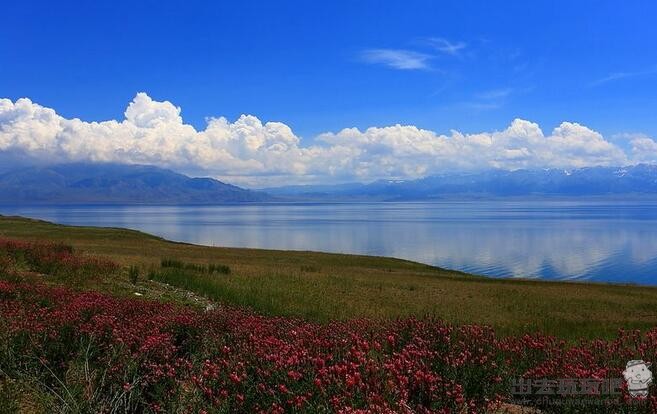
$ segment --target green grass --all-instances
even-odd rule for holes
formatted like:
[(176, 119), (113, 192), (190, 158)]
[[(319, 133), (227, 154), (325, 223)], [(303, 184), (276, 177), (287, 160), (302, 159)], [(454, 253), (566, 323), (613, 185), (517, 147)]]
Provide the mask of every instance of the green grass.
[[(98, 288), (129, 295), (136, 289), (149, 296), (164, 300), (175, 299), (176, 295), (147, 280), (148, 271), (154, 280), (204, 295), (217, 300), (251, 307), (265, 314), (295, 316), (321, 321), (362, 317), (383, 318), (434, 315), (453, 323), (463, 324), (472, 323), (491, 325), (503, 333), (517, 333), (537, 330), (571, 339), (579, 337), (612, 337), (618, 329), (645, 329), (657, 325), (657, 288), (600, 284), (491, 279), (391, 258), (306, 252), (207, 247), (173, 242), (132, 230), (65, 226), (20, 218), (0, 217), (0, 236), (27, 239), (62, 241), (88, 253), (109, 257), (126, 267), (135, 266), (143, 270), (136, 286), (131, 285), (127, 271)], [(171, 266), (161, 267), (163, 259), (181, 263), (181, 267)], [(225, 266), (230, 272), (208, 271), (213, 266)]]
[(186, 269), (195, 272), (213, 274), (213, 273), (230, 274), (231, 272), (229, 266), (219, 264), (211, 263), (207, 265), (208, 266), (192, 263), (186, 263), (179, 260), (167, 258), (161, 260), (161, 267), (163, 268)]

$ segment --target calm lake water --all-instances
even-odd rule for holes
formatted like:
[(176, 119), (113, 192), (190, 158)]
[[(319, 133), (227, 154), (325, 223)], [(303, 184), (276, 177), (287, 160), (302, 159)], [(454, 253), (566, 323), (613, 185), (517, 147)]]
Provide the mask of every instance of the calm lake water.
[(16, 207), (0, 206), (0, 214), (28, 216), (65, 224), (122, 227), (136, 229), (174, 240), (208, 245), (353, 253), (398, 257), (449, 268), (498, 277), (519, 277), (622, 282), (657, 285), (657, 200), (646, 201), (485, 201), (414, 203), (298, 203), (198, 206), (60, 206)]

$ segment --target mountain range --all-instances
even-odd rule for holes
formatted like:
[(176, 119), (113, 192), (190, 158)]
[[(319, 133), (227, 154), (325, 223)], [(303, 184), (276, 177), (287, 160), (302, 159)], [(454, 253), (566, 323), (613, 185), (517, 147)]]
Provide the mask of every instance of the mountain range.
[(242, 188), (210, 178), (194, 178), (169, 170), (152, 166), (96, 163), (75, 163), (40, 167), (28, 167), (13, 169), (0, 174), (0, 204), (65, 204), (104, 203), (137, 204), (203, 204), (279, 201), (405, 201), (435, 200), (449, 198), (486, 198), (524, 196), (567, 196), (644, 195), (657, 195), (657, 165), (643, 164), (625, 167), (593, 167), (570, 170), (551, 169), (506, 171), (502, 170), (491, 170), (473, 173), (456, 173), (437, 175), (415, 180), (401, 181), (380, 180), (370, 183), (352, 183), (333, 185), (302, 185), (267, 188), (257, 191)]
[(165, 169), (152, 166), (94, 163), (77, 163), (40, 167), (19, 168), (0, 174), (0, 204), (37, 203), (67, 204), (78, 203), (175, 204), (210, 204), (215, 203), (267, 201), (273, 198), (265, 193), (245, 189), (210, 178), (193, 178)]
[(282, 197), (311, 200), (328, 199), (363, 199), (393, 201), (440, 199), (450, 197), (497, 197), (520, 196), (589, 196), (627, 194), (657, 194), (657, 165), (640, 164), (635, 166), (621, 167), (591, 167), (571, 170), (555, 169), (525, 170), (491, 170), (473, 173), (457, 173), (437, 175), (411, 181), (397, 181), (381, 180), (366, 184), (354, 183), (350, 184), (310, 186), (291, 186), (262, 189), (267, 193)]

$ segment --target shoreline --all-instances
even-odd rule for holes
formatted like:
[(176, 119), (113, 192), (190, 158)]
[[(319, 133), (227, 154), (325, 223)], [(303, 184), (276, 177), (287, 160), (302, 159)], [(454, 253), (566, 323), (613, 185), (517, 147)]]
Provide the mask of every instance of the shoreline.
[[(127, 227), (66, 224), (42, 219), (17, 215), (6, 215), (0, 214), (0, 219), (11, 219), (28, 220), (41, 223), (72, 228), (91, 229), (101, 229), (134, 232), (144, 236), (155, 238), (164, 242), (204, 248), (211, 248), (230, 249), (257, 252), (313, 254), (344, 256), (348, 256), (352, 258), (392, 260), (409, 263), (415, 265), (425, 266), (430, 269), (475, 278), (479, 278), (487, 280), (512, 281), (527, 283), (541, 283), (575, 285), (590, 285), (624, 287), (640, 287), (650, 289), (657, 289), (657, 284), (653, 285), (637, 283), (627, 283), (608, 281), (582, 280), (572, 279), (549, 279), (538, 277), (512, 276), (495, 276), (464, 271), (395, 256), (374, 255), (344, 252), (313, 250), (289, 249), (280, 249), (253, 247), (231, 246), (197, 243), (171, 239), (137, 229)], [(95, 205), (78, 205), (82, 206), (97, 206)], [(115, 205), (106, 205), (111, 208)]]

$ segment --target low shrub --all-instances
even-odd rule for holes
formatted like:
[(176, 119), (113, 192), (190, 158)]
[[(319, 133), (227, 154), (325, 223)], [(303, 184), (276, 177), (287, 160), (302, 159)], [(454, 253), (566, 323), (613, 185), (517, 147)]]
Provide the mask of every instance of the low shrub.
[(138, 266), (130, 266), (128, 274), (130, 282), (134, 285), (136, 285), (138, 281), (140, 274), (140, 270)]
[(231, 270), (229, 266), (225, 265), (217, 264), (209, 264), (208, 267), (208, 273), (212, 274), (215, 273), (226, 274), (230, 274)]
[(161, 262), (161, 267), (164, 268), (178, 268), (180, 269), (185, 267), (185, 264), (181, 261), (174, 259), (162, 259)]
[(183, 269), (199, 273), (206, 273), (211, 274), (213, 273), (230, 274), (231, 270), (229, 266), (218, 264), (209, 264), (206, 266), (199, 264), (192, 263), (188, 263), (175, 259), (161, 259), (161, 267), (165, 269)]

